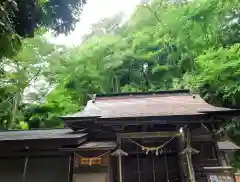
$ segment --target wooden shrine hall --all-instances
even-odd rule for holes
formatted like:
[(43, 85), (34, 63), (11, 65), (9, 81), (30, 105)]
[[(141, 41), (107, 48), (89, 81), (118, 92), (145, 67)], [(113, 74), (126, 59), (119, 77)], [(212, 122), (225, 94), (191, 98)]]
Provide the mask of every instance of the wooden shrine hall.
[[(91, 158), (95, 156), (94, 154), (101, 155), (101, 150), (99, 141), (109, 149), (106, 142), (116, 143), (117, 148), (112, 150), (108, 150), (107, 158), (109, 160), (107, 173), (109, 181), (124, 182), (168, 182), (189, 181), (193, 182), (198, 181), (210, 181), (210, 177), (218, 180), (233, 181), (233, 170), (229, 165), (229, 154), (240, 148), (225, 137), (218, 135), (222, 121), (233, 119), (239, 115), (239, 111), (226, 108), (215, 107), (208, 104), (197, 95), (193, 95), (187, 90), (177, 90), (175, 91), (170, 91), (139, 93), (125, 93), (106, 95), (93, 95), (92, 100), (89, 101), (83, 111), (75, 114), (64, 117), (65, 123), (74, 130), (85, 129), (88, 135), (89, 146), (95, 142), (97, 147), (92, 146), (93, 153), (87, 149), (87, 156)], [(100, 160), (98, 164), (91, 166), (94, 167), (101, 166)], [(81, 182), (81, 176), (78, 182)]]
[[(4, 147), (5, 154), (0, 150), (0, 167), (3, 162), (7, 166), (8, 162), (23, 161), (16, 164), (20, 167), (10, 167), (0, 171), (0, 181), (5, 178), (4, 182), (31, 182), (32, 178), (36, 182), (216, 182), (225, 181), (231, 182), (235, 181), (234, 170), (230, 165), (230, 159), (234, 152), (240, 148), (221, 132), (223, 122), (233, 120), (239, 117), (239, 110), (217, 107), (208, 104), (197, 95), (193, 95), (187, 90), (168, 91), (137, 93), (125, 93), (102, 95), (94, 95), (81, 112), (62, 117), (68, 129), (61, 129), (57, 135), (55, 130), (43, 131), (46, 133), (32, 137), (27, 137), (19, 131), (18, 136), (6, 139), (6, 134), (0, 134), (0, 147)], [(11, 177), (7, 177), (11, 170), (18, 170), (18, 181), (13, 179), (13, 172)], [(19, 145), (11, 146), (17, 139)], [(47, 136), (47, 132), (52, 134)]]

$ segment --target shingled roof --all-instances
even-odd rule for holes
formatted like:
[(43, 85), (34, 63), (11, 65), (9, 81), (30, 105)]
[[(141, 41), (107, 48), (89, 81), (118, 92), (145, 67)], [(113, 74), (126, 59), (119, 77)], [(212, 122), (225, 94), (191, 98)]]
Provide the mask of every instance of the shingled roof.
[(33, 140), (52, 139), (79, 139), (87, 136), (87, 134), (85, 133), (79, 133), (74, 132), (70, 129), (47, 129), (43, 130), (25, 130), (13, 131), (4, 131), (0, 132), (0, 142), (5, 141), (10, 141), (29, 140)]
[(94, 99), (89, 101), (83, 111), (70, 115), (63, 117), (66, 118), (87, 118), (91, 117), (106, 118), (117, 118), (138, 117), (161, 116), (191, 115), (196, 115), (203, 114), (207, 112), (226, 111), (231, 110), (227, 108), (216, 107), (209, 104), (204, 101), (201, 97), (197, 95), (193, 95), (187, 90), (181, 90), (179, 91), (168, 91), (158, 92), (136, 93), (126, 93), (107, 95), (97, 95)]

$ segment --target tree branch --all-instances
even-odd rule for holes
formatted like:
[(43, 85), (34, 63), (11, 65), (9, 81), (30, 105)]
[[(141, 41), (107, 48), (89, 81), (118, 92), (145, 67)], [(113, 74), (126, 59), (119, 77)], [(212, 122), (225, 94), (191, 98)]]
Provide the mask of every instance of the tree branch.
[[(144, 7), (151, 11), (159, 22), (162, 22), (160, 18), (158, 17), (157, 12), (158, 10), (155, 11), (153, 10), (152, 9), (148, 4), (146, 4), (142, 6)], [(160, 5), (160, 9), (162, 6), (163, 0), (161, 0)]]
[(150, 10), (154, 15), (159, 22), (161, 22), (161, 21), (157, 14), (157, 11), (153, 11), (149, 5), (145, 5), (142, 7), (144, 7)]
[(22, 90), (28, 86), (35, 78), (36, 80), (37, 75), (38, 77), (41, 71), (41, 68), (39, 68), (37, 72), (33, 77), (28, 80), (24, 87), (23, 89), (22, 87)]

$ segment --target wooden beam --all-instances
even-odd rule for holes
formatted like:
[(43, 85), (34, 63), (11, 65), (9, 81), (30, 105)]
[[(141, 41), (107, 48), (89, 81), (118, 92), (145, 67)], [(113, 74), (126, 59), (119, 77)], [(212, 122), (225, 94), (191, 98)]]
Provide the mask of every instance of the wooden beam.
[(63, 152), (55, 150), (56, 151), (14, 151), (16, 152), (12, 151), (7, 151), (2, 153), (1, 151), (0, 156), (0, 158), (11, 157), (20, 157), (31, 156), (29, 157), (34, 156), (67, 156), (71, 154), (68, 152)]
[(24, 140), (20, 141), (16, 140), (8, 141), (1, 141), (0, 144), (0, 154), (3, 151), (12, 152), (10, 151), (24, 150), (27, 148), (30, 150), (36, 150), (34, 151), (41, 150), (55, 150), (66, 145), (69, 146), (73, 145), (74, 146), (79, 145), (87, 140), (86, 136), (81, 138), (74, 138), (56, 139), (51, 139), (33, 140)]
[(181, 134), (178, 132), (135, 132), (131, 133), (118, 133), (117, 136), (122, 139), (127, 138), (153, 138), (168, 137), (180, 136)]
[(73, 176), (74, 174), (89, 173), (107, 173), (108, 171), (108, 167), (106, 166), (90, 166), (88, 167), (80, 167), (80, 168), (78, 167), (74, 167), (73, 170)]

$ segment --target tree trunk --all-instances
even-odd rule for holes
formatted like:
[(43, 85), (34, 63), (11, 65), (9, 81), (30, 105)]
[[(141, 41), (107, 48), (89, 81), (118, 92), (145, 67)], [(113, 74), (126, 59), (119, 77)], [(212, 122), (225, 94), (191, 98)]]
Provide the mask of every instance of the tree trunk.
[[(16, 90), (12, 105), (11, 119), (9, 120), (7, 124), (7, 128), (8, 130), (12, 130), (13, 129), (13, 125), (14, 125), (16, 121), (16, 117), (18, 112), (19, 105), (21, 97), (21, 90), (20, 86), (21, 88), (20, 82), (18, 79), (16, 84), (17, 86), (17, 90)], [(20, 68), (19, 64), (17, 62), (16, 65), (17, 73), (19, 73), (21, 71)]]

